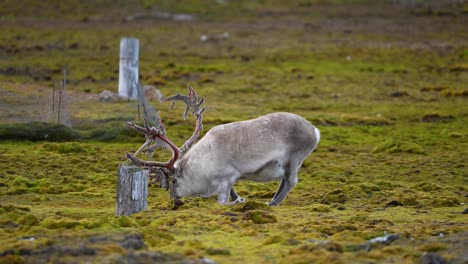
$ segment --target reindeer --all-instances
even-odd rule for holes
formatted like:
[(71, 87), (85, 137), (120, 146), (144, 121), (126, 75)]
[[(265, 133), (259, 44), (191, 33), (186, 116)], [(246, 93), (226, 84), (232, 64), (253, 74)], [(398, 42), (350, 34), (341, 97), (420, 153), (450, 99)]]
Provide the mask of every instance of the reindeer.
[[(217, 200), (219, 204), (232, 204), (245, 202), (245, 199), (239, 196), (234, 189), (233, 185), (240, 179), (262, 182), (281, 180), (278, 190), (268, 205), (273, 206), (279, 205), (298, 182), (298, 171), (305, 158), (309, 156), (316, 147), (320, 139), (320, 131), (305, 119), (295, 114), (282, 112), (271, 113), (254, 119), (230, 123), (214, 127), (206, 133), (204, 137), (195, 144), (203, 128), (202, 123), (204, 108), (202, 108), (203, 98), (199, 99), (195, 91), (189, 86), (189, 92), (186, 97), (179, 94), (163, 99), (172, 102), (170, 109), (172, 109), (176, 101), (183, 101), (187, 105), (183, 115), (185, 119), (190, 108), (196, 117), (195, 130), (192, 136), (179, 149), (166, 135), (166, 129), (159, 119), (159, 125), (151, 127), (145, 118), (145, 127), (139, 126), (132, 122), (126, 123), (132, 128), (145, 134), (147, 140), (133, 155), (127, 152), (127, 158), (136, 165), (149, 168), (151, 172), (156, 174), (162, 186), (170, 190), (170, 199), (178, 199), (182, 197), (198, 195), (204, 197), (208, 197), (218, 194)], [(172, 149), (172, 157), (166, 162), (150, 161), (137, 158), (137, 154), (146, 148), (146, 152), (152, 154), (158, 147), (164, 147)]]

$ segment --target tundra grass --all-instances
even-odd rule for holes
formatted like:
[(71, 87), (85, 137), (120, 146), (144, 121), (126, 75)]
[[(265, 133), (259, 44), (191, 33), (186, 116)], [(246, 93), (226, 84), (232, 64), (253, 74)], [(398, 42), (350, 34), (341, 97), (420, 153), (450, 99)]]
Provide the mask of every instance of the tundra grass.
[[(456, 8), (447, 15), (417, 12), (385, 2), (347, 1), (239, 1), (229, 8), (231, 1), (202, 9), (204, 1), (187, 1), (174, 5), (157, 1), (142, 1), (133, 6), (111, 6), (106, 14), (98, 11), (104, 1), (78, 7), (76, 3), (50, 5), (46, 8), (36, 2), (21, 7), (7, 0), (3, 5), (0, 41), (0, 132), (22, 129), (32, 121), (46, 121), (43, 114), (51, 107), (52, 81), (62, 79), (63, 68), (67, 69), (69, 81), (67, 91), (69, 125), (82, 137), (69, 142), (0, 141), (0, 262), (55, 261), (98, 262), (117, 262), (119, 258), (161, 257), (168, 261), (193, 261), (206, 258), (222, 263), (386, 263), (416, 263), (428, 252), (455, 263), (465, 259), (468, 228), (466, 213), (467, 191), (468, 110), (466, 99), (468, 88), (467, 39), (464, 33), (466, 14)], [(118, 76), (118, 43), (125, 35), (140, 38), (140, 79), (142, 83), (157, 86), (165, 96), (184, 91), (189, 83), (205, 98), (204, 133), (215, 125), (252, 118), (274, 111), (294, 112), (307, 118), (321, 130), (322, 138), (317, 150), (307, 158), (299, 172), (299, 182), (280, 207), (265, 206), (275, 193), (279, 183), (238, 182), (234, 188), (248, 201), (243, 205), (221, 206), (212, 198), (186, 197), (179, 203), (170, 200), (165, 190), (151, 186), (147, 210), (127, 217), (114, 217), (117, 166), (125, 160), (125, 153), (137, 150), (145, 139), (122, 129), (123, 122), (137, 119), (137, 106), (130, 102), (100, 102), (97, 95), (104, 90), (116, 91)], [(180, 146), (193, 132), (193, 117), (182, 120), (183, 105), (168, 111), (169, 103), (150, 102), (158, 110), (172, 140)], [(164, 12), (194, 14), (197, 18), (190, 23), (150, 17), (156, 6)], [(391, 234), (399, 238), (389, 244), (371, 243), (370, 239)], [(159, 160), (166, 160), (171, 153), (163, 151), (154, 157)], [(142, 19), (126, 20), (128, 15), (142, 15)], [(202, 34), (212, 38), (208, 41), (200, 41)], [(225, 32), (230, 33), (227, 39), (217, 38)], [(75, 13), (60, 13), (71, 8)]]

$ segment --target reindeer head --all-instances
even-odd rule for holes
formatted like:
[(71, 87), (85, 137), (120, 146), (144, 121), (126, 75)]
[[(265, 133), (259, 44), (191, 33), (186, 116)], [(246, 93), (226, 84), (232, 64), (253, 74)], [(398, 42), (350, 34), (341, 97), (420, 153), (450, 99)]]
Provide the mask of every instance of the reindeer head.
[[(195, 130), (191, 137), (179, 148), (166, 136), (166, 129), (161, 121), (155, 126), (150, 127), (148, 120), (145, 117), (145, 127), (139, 126), (132, 122), (127, 123), (131, 128), (145, 135), (146, 139), (145, 143), (133, 154), (127, 153), (127, 158), (135, 165), (148, 168), (155, 177), (160, 186), (169, 190), (171, 199), (177, 198), (176, 189), (177, 181), (179, 174), (181, 174), (180, 170), (175, 167), (176, 162), (187, 152), (196, 141), (203, 128), (202, 123), (203, 113), (205, 108), (201, 107), (204, 101), (203, 97), (199, 99), (194, 89), (188, 85), (188, 95), (184, 96), (179, 94), (162, 99), (165, 101), (172, 101), (170, 109), (174, 107), (176, 101), (182, 101), (186, 104), (186, 108), (183, 114), (183, 118), (186, 119), (190, 109), (192, 113), (196, 117)], [(143, 160), (136, 157), (143, 149), (151, 158), (154, 151), (159, 148), (168, 148), (172, 150), (172, 156), (167, 162), (163, 162)]]

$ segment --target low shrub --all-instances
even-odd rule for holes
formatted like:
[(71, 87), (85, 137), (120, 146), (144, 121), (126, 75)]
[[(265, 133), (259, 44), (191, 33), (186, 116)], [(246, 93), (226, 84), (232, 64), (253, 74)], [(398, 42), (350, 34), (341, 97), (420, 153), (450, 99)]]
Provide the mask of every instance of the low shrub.
[(67, 141), (74, 140), (79, 138), (79, 134), (72, 129), (64, 125), (60, 124), (53, 124), (42, 122), (33, 122), (29, 123), (20, 123), (8, 124), (0, 125), (0, 140), (19, 140), (42, 141), (44, 140), (49, 141)]

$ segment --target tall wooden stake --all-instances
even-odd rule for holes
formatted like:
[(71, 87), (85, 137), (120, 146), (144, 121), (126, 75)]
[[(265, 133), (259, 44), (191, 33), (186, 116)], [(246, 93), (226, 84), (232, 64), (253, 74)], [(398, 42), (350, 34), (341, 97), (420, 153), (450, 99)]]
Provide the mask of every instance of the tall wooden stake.
[(57, 119), (57, 124), (60, 124), (60, 120), (61, 106), (62, 102), (63, 86), (63, 80), (61, 83), (61, 86), (59, 90), (58, 107), (57, 112), (58, 110)]
[(119, 83), (118, 92), (119, 96), (130, 99), (137, 99), (138, 93), (137, 91), (138, 87), (135, 87), (139, 82), (138, 60), (139, 56), (139, 40), (134, 38), (122, 38), (120, 44), (120, 56), (119, 79)]
[(55, 94), (56, 86), (56, 82), (57, 81), (53, 80), (53, 86), (52, 101), (52, 114), (47, 118), (51, 118), (48, 120), (51, 121), (54, 116), (55, 110)]

